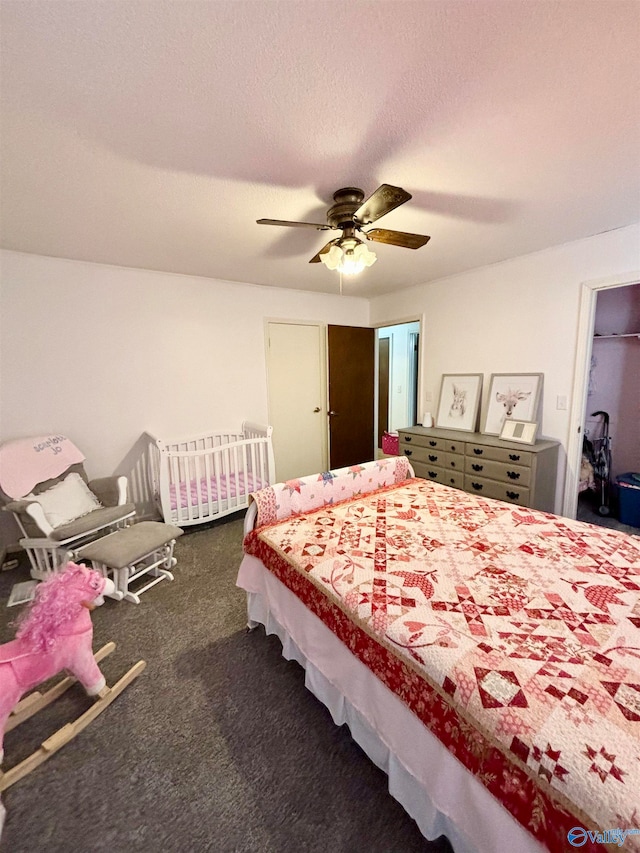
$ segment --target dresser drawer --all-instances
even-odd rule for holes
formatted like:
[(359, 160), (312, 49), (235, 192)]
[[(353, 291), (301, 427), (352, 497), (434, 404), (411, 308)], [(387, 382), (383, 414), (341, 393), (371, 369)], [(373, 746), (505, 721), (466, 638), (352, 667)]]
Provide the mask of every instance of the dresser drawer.
[(466, 456), (473, 458), (479, 458), (514, 464), (521, 466), (531, 467), (533, 453), (527, 451), (515, 450), (509, 448), (495, 447), (486, 445), (466, 443)]
[(418, 445), (405, 446), (405, 445), (401, 447), (401, 454), (406, 456), (412, 463), (417, 462), (428, 464), (432, 466), (437, 465), (443, 468), (446, 463), (447, 454), (441, 450), (429, 448)]
[(448, 440), (441, 439), (442, 445), (442, 449), (448, 452), (464, 455), (465, 451), (465, 444), (464, 440), (459, 441), (447, 439)]
[(464, 489), (471, 493), (484, 496), (525, 506), (529, 504), (530, 493), (528, 488), (499, 482), (481, 477), (477, 477), (470, 474), (465, 474), (464, 481)]
[(464, 472), (465, 457), (462, 454), (450, 453), (443, 454), (444, 459), (443, 461), (444, 467), (448, 470)]
[(467, 456), (465, 459), (465, 472), (469, 474), (501, 481), (509, 484), (513, 484), (526, 487), (530, 486), (531, 478), (531, 468), (512, 464), (508, 464), (483, 458), (475, 458)]
[(440, 438), (417, 434), (409, 434), (399, 431), (399, 441), (401, 450), (405, 447), (415, 446), (437, 450), (445, 450), (447, 444), (452, 443)]
[(450, 486), (460, 489), (464, 489), (464, 474), (460, 471), (449, 470), (436, 466), (419, 463), (413, 464), (412, 462), (416, 476), (422, 478), (435, 481)]

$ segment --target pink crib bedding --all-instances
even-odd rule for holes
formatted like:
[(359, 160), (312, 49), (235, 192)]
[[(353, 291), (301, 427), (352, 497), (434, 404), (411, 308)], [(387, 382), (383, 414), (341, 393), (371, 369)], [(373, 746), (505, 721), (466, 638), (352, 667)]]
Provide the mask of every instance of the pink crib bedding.
[[(207, 485), (207, 477), (200, 478), (199, 487), (200, 499), (198, 495), (198, 481), (193, 479), (188, 482), (179, 482), (180, 507), (184, 508), (191, 506), (198, 506), (200, 502), (204, 504), (213, 503), (222, 500), (233, 499), (239, 496), (246, 496), (253, 491), (261, 489), (269, 484), (251, 473), (245, 478), (244, 471), (238, 474), (222, 475), (217, 480), (212, 477)], [(171, 483), (170, 492), (171, 510), (177, 510), (176, 485)], [(220, 486), (220, 495), (218, 495), (218, 482)]]

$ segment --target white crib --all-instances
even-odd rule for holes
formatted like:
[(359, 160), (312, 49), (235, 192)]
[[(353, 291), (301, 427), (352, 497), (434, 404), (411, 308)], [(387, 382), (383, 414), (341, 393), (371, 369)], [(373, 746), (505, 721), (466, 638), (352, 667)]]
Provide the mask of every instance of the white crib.
[(181, 527), (211, 521), (248, 507), (250, 493), (275, 482), (275, 466), (272, 443), (272, 427), (244, 421), (240, 432), (219, 431), (202, 434), (179, 440), (165, 441), (145, 432), (148, 443), (152, 495), (165, 521)]

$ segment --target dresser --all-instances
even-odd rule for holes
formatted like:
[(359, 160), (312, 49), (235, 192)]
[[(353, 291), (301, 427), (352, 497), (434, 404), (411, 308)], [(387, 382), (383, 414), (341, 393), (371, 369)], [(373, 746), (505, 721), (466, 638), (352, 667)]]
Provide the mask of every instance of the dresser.
[(416, 426), (399, 430), (399, 453), (409, 459), (417, 477), (433, 480), (469, 492), (549, 512), (554, 512), (559, 441), (542, 440), (530, 445), (506, 441), (491, 435)]

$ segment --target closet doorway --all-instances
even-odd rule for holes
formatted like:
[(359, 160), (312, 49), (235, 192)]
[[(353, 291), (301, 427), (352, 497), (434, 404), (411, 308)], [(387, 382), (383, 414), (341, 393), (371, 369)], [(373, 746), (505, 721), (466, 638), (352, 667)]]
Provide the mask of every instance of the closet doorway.
[(406, 322), (377, 328), (378, 366), (377, 395), (378, 399), (377, 438), (377, 447), (381, 451), (382, 443), (382, 436), (385, 431), (394, 432), (405, 427), (414, 425), (418, 422), (420, 330), (420, 320)]
[[(640, 276), (635, 275), (633, 279), (583, 285), (572, 412), (573, 429), (567, 451), (568, 460), (563, 513), (568, 516), (607, 526), (617, 526), (616, 477), (620, 474), (640, 470), (640, 442), (638, 438), (638, 424), (640, 420)], [(599, 477), (603, 469), (601, 465), (593, 465), (592, 446), (597, 452), (609, 436), (610, 458), (604, 478)]]

